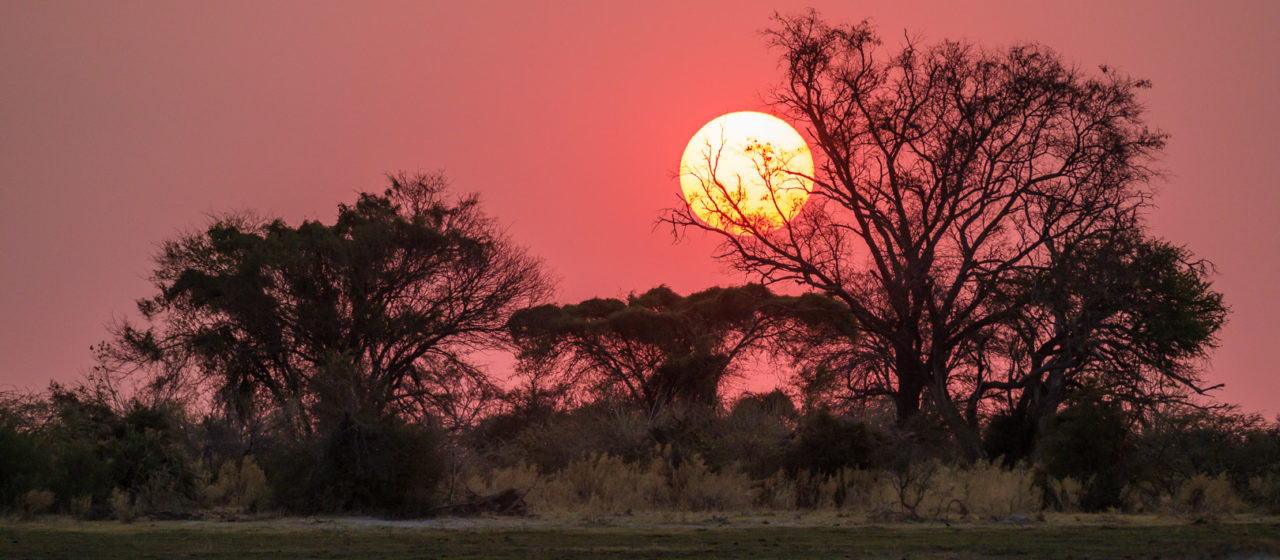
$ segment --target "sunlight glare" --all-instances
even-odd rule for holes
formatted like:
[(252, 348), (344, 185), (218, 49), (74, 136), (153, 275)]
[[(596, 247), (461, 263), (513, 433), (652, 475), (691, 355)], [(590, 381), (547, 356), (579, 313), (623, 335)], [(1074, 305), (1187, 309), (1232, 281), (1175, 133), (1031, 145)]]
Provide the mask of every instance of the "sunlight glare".
[(689, 141), (681, 159), (680, 182), (684, 197), (694, 215), (711, 227), (736, 235), (768, 232), (777, 229), (795, 217), (807, 201), (812, 187), (813, 162), (809, 147), (795, 129), (779, 118), (760, 112), (744, 111), (723, 115), (706, 124)]

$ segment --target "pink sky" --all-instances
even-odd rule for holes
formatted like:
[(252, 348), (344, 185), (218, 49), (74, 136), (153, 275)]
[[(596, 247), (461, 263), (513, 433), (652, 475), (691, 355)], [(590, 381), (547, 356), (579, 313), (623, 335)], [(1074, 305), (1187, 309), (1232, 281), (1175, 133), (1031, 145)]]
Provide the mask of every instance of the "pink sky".
[(1280, 412), (1273, 344), (1280, 339), (1280, 300), (1270, 292), (1280, 274), (1279, 174), (1280, 3), (1181, 3), (1040, 2), (907, 4), (902, 2), (590, 2), (473, 2), (386, 3), (0, 2), (0, 286), (0, 388), (43, 388), (51, 380), (74, 381), (93, 365), (88, 347), (104, 338), (107, 322), (132, 313), (134, 299), (151, 294), (145, 278), (159, 241), (204, 223), (208, 214), (249, 207), (288, 219), (332, 219), (336, 205), (360, 190), (382, 189), (384, 172), (444, 169), (458, 191), (480, 192), (486, 208), (557, 275), (562, 301), (623, 294), (665, 283), (682, 292), (741, 281), (711, 259), (711, 239), (700, 235), (679, 244), (652, 226), (661, 209), (678, 203), (677, 162), (688, 138), (708, 120), (726, 112), (761, 109), (780, 72), (760, 33), (775, 10), (791, 13), (812, 4), (834, 22), (873, 19), (892, 48), (905, 31), (927, 41), (957, 37), (996, 46), (1018, 41), (1040, 41), (1085, 69), (1104, 63), (1155, 83), (1146, 95), (1150, 123), (1170, 133), (1151, 229), (1217, 264), (1216, 284), (1234, 310), (1205, 378), (1227, 384), (1219, 398), (1271, 417)]

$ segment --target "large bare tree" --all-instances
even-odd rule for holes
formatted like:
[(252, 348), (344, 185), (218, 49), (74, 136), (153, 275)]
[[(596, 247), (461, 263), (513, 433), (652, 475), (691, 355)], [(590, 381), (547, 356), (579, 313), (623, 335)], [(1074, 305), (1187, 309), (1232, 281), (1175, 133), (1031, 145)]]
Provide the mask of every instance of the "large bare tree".
[[(925, 46), (909, 40), (899, 51), (886, 54), (870, 24), (830, 25), (813, 12), (799, 17), (779, 17), (767, 36), (781, 55), (784, 77), (773, 101), (810, 135), (816, 161), (813, 194), (804, 211), (785, 224), (751, 219), (721, 195), (720, 219), (747, 233), (736, 235), (702, 221), (687, 204), (663, 216), (677, 232), (702, 229), (720, 237), (722, 260), (766, 282), (797, 282), (846, 303), (864, 333), (859, 343), (839, 353), (847, 397), (891, 397), (901, 421), (906, 423), (927, 407), (949, 427), (969, 459), (984, 455), (979, 434), (987, 396), (1027, 384), (999, 344), (1043, 291), (1026, 287), (1056, 270), (1055, 258), (1141, 228), (1140, 211), (1148, 199), (1153, 157), (1164, 145), (1164, 135), (1145, 126), (1137, 93), (1149, 84), (1111, 71), (1085, 72), (1068, 65), (1050, 49), (1031, 44), (992, 49), (951, 41)], [(707, 197), (733, 190), (711, 177), (703, 182)], [(714, 165), (714, 150), (708, 150), (708, 165)], [(1181, 381), (1195, 383), (1183, 370)]]

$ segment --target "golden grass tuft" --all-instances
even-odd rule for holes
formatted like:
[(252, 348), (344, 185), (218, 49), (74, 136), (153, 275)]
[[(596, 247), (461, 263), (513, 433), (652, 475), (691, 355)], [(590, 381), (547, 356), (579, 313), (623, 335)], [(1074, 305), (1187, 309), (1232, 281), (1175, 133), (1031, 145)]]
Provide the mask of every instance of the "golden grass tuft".
[(258, 512), (270, 507), (271, 493), (265, 473), (257, 464), (253, 455), (247, 455), (238, 460), (229, 460), (223, 463), (216, 478), (203, 488), (201, 492), (206, 506), (215, 508), (224, 507), (233, 508), (243, 512)]
[(25, 493), (18, 499), (21, 516), (24, 520), (29, 520), (47, 512), (51, 509), (55, 502), (55, 496), (54, 492), (44, 489), (32, 489)]

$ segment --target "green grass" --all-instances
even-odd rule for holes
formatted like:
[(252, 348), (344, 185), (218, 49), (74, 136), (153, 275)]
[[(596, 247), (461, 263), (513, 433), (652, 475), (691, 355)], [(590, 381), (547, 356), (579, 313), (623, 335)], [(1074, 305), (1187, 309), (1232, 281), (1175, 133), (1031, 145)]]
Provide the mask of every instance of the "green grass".
[(470, 558), (932, 558), (959, 559), (982, 558), (1280, 558), (1280, 520), (1270, 519), (1244, 523), (1196, 524), (1181, 522), (1142, 524), (1120, 521), (1113, 524), (1048, 523), (1020, 527), (986, 523), (951, 527), (939, 525), (858, 525), (837, 527), (800, 524), (785, 526), (760, 522), (641, 524), (623, 527), (531, 522), (524, 527), (502, 522), (480, 522), (475, 528), (433, 529), (431, 521), (418, 526), (357, 523), (347, 520), (326, 521), (282, 520), (248, 523), (77, 523), (61, 519), (27, 523), (0, 522), (0, 559), (36, 558), (84, 560), (95, 558)]

